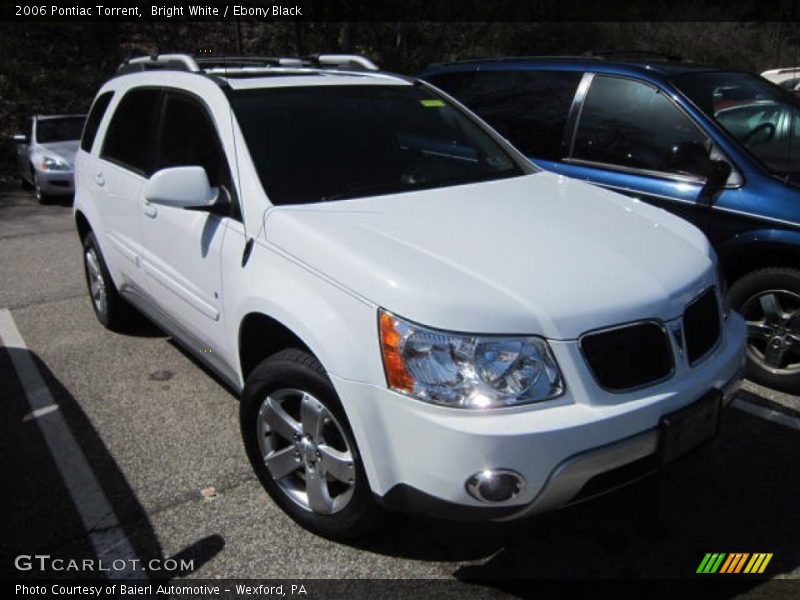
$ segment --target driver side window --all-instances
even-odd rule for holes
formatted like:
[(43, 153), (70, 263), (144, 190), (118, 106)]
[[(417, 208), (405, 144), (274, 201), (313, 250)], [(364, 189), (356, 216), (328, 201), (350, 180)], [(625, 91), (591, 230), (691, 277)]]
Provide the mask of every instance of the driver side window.
[(712, 145), (690, 119), (656, 88), (637, 81), (617, 77), (595, 76), (583, 106), (575, 138), (572, 154), (572, 159), (674, 175), (702, 176), (690, 167), (681, 164), (681, 152), (690, 147), (707, 155)]
[(238, 219), (240, 214), (229, 167), (216, 130), (206, 108), (195, 98), (183, 93), (168, 91), (166, 95), (166, 103), (163, 110), (162, 125), (157, 154), (157, 170), (181, 166), (200, 166), (204, 168), (211, 186), (220, 188), (221, 192), (227, 194), (232, 208), (232, 216)]

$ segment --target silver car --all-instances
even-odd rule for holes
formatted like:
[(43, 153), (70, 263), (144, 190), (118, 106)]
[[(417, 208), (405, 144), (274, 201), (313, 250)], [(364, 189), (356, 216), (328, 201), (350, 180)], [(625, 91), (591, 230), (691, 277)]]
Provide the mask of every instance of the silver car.
[(14, 135), (20, 178), (33, 187), (37, 200), (42, 203), (52, 196), (70, 195), (74, 193), (74, 161), (85, 120), (85, 115), (55, 115), (51, 116), (37, 115), (31, 118), (29, 132)]

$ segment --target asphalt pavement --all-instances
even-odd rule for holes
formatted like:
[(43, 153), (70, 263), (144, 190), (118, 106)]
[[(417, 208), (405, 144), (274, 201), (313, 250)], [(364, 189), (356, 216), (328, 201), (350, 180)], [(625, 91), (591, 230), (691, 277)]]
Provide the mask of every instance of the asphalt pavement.
[[(108, 332), (95, 320), (84, 285), (80, 246), (68, 201), (39, 206), (27, 191), (0, 192), (0, 301), (30, 352), (17, 348), (0, 351), (0, 454), (3, 458), (0, 539), (0, 578), (41, 577), (36, 571), (15, 569), (15, 556), (45, 554), (66, 558), (97, 558), (109, 531), (140, 559), (190, 558), (193, 566), (176, 574), (175, 581), (220, 578), (439, 578), (463, 587), (465, 595), (520, 593), (514, 579), (696, 579), (698, 562), (709, 552), (773, 553), (765, 574), (747, 578), (746, 596), (777, 597), (789, 590), (773, 580), (800, 576), (800, 399), (747, 384), (735, 407), (725, 411), (720, 434), (713, 442), (652, 477), (602, 498), (512, 525), (464, 525), (402, 515), (391, 516), (384, 528), (367, 539), (348, 544), (335, 543), (305, 532), (275, 507), (252, 473), (239, 438), (238, 399), (154, 326), (143, 324), (125, 335)], [(26, 360), (39, 375), (44, 414), (31, 414), (31, 384), (18, 370)], [(58, 435), (74, 445), (54, 445), (44, 421), (59, 422)], [(84, 490), (94, 490), (106, 503), (80, 497)], [(69, 473), (83, 473), (77, 486)], [(60, 576), (82, 577), (86, 574), (61, 572)]]

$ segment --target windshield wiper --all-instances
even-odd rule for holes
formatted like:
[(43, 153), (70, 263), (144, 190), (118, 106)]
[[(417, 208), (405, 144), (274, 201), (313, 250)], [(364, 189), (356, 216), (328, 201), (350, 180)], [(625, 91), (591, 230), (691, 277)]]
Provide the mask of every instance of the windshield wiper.
[(402, 191), (405, 191), (405, 187), (394, 184), (382, 184), (378, 185), (366, 186), (348, 189), (343, 191), (327, 195), (321, 197), (320, 201), (324, 202), (371, 195), (378, 195), (389, 194)]

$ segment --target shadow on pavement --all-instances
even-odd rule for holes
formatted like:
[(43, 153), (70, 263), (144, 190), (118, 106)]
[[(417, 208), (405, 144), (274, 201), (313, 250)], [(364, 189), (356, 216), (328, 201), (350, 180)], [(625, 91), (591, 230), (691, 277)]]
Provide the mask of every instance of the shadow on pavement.
[[(0, 526), (0, 579), (36, 578), (104, 578), (104, 573), (76, 571), (30, 570), (20, 571), (15, 568), (14, 560), (16, 556), (43, 554), (62, 559), (91, 559), (97, 561), (98, 557), (90, 542), (79, 510), (66, 486), (36, 419), (25, 419), (31, 409), (11, 361), (11, 353), (28, 351), (11, 348), (0, 347), (0, 386), (4, 412), (0, 424), (0, 453), (4, 458), (0, 479), (2, 487), (2, 522)], [(64, 419), (81, 450), (135, 553), (135, 557), (145, 566), (152, 560), (166, 558), (147, 515), (111, 454), (74, 398), (35, 354), (31, 355), (58, 407), (57, 411), (38, 417), (43, 420), (58, 415)], [(170, 558), (195, 561), (192, 570), (196, 570), (219, 553), (226, 544), (220, 535), (212, 535), (201, 539)], [(146, 573), (153, 579), (184, 576), (192, 571)]]

